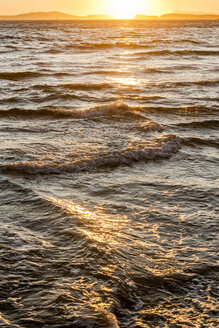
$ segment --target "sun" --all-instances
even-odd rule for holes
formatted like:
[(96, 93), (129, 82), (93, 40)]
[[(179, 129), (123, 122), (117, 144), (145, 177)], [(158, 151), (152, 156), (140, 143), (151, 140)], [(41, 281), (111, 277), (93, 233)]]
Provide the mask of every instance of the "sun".
[(115, 18), (122, 19), (132, 19), (137, 13), (141, 13), (143, 6), (143, 0), (109, 0), (109, 4), (108, 4), (110, 11)]

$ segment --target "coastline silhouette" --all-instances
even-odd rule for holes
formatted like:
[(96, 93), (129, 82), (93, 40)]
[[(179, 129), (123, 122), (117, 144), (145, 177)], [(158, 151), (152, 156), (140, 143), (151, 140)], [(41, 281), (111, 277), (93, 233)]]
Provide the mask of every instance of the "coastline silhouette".
[[(112, 16), (108, 15), (90, 15), (82, 16), (72, 15), (64, 13), (57, 11), (53, 11), (49, 12), (34, 12), (26, 13), (15, 15), (1, 15), (0, 20), (22, 20), (20, 21), (29, 20), (104, 20), (117, 19)], [(159, 16), (155, 16), (139, 14), (135, 15), (134, 19), (137, 20), (219, 20), (219, 15), (207, 14), (172, 13), (170, 13)]]

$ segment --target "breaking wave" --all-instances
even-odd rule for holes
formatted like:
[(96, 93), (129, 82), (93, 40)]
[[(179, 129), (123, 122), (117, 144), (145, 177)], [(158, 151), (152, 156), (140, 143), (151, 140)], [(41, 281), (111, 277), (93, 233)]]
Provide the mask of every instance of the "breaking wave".
[[(160, 113), (164, 113), (178, 115), (178, 114), (187, 116), (188, 114), (207, 113), (207, 114), (217, 112), (217, 111), (214, 107), (198, 106), (181, 106), (177, 107), (163, 106), (146, 106), (148, 105), (131, 106), (121, 100), (103, 105), (98, 105), (93, 107), (82, 109), (70, 109), (54, 108), (28, 109), (14, 108), (7, 110), (0, 110), (0, 118), (7, 118), (22, 119), (22, 118), (31, 119), (93, 119), (101, 117), (112, 119), (115, 117), (128, 118), (135, 120), (144, 120), (148, 118), (144, 115), (151, 112)], [(189, 122), (178, 123), (176, 126), (200, 128), (204, 127), (209, 128), (218, 128), (219, 122), (218, 120), (209, 120), (211, 121)], [(153, 96), (145, 97), (146, 102), (148, 100), (160, 98), (160, 97)], [(18, 98), (12, 98), (11, 101), (18, 101)], [(50, 99), (55, 99), (55, 95), (48, 98)], [(160, 127), (158, 130), (163, 130)]]
[(52, 174), (69, 173), (87, 171), (94, 171), (103, 168), (114, 168), (123, 165), (130, 165), (142, 161), (155, 160), (160, 159), (169, 158), (179, 150), (181, 146), (180, 138), (174, 135), (165, 135), (146, 142), (136, 142), (130, 143), (127, 147), (117, 151), (111, 152), (99, 152), (94, 158), (94, 156), (83, 158), (83, 157), (79, 160), (71, 162), (69, 159), (63, 164), (46, 162), (22, 162), (11, 164), (0, 164), (0, 170), (4, 172), (11, 173), (38, 174)]
[(101, 106), (97, 106), (90, 108), (81, 110), (65, 109), (53, 109), (47, 108), (36, 110), (15, 109), (5, 110), (0, 110), (0, 117), (3, 118), (11, 117), (18, 118), (40, 119), (40, 118), (57, 119), (73, 118), (78, 119), (89, 119), (100, 117), (110, 117), (118, 115), (124, 117), (129, 117), (137, 119), (146, 119), (143, 115), (137, 112), (137, 109), (128, 105), (121, 101), (117, 101), (117, 102), (106, 105)]
[(152, 132), (156, 131), (158, 132), (162, 132), (164, 129), (163, 125), (160, 124), (152, 120), (150, 120), (145, 122), (140, 125), (139, 129), (145, 132)]

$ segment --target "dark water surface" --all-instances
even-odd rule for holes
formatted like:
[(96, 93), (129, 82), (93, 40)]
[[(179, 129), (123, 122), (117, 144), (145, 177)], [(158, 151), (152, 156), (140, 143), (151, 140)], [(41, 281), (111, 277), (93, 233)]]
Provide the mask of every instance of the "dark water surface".
[(81, 21), (75, 22), (0, 22), (0, 281), (0, 327), (7, 328), (93, 328), (141, 328), (216, 327), (219, 318), (218, 299), (218, 194), (219, 60), (219, 22), (199, 22)]

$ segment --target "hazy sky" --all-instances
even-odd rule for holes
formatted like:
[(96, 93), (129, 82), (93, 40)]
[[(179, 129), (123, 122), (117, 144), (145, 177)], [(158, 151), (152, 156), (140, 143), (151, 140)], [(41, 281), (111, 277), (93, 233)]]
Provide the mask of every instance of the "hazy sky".
[(133, 15), (137, 13), (152, 14), (157, 14), (157, 15), (178, 10), (183, 11), (192, 11), (210, 13), (219, 13), (219, 0), (38, 0), (34, 1), (28, 0), (0, 0), (0, 15), (9, 14), (14, 14), (35, 11), (50, 11), (55, 10), (79, 15), (94, 14), (109, 14), (114, 15), (118, 9), (118, 11), (125, 7), (129, 4), (129, 6), (134, 11)]

